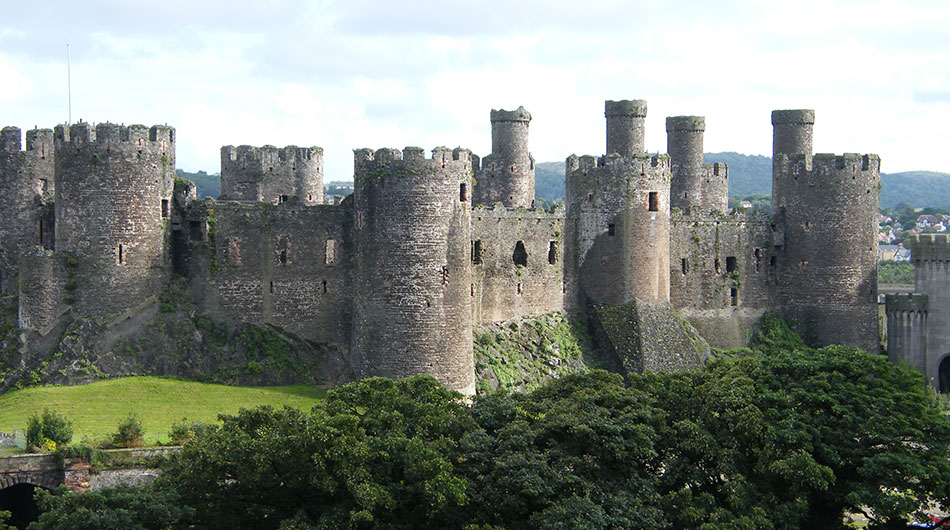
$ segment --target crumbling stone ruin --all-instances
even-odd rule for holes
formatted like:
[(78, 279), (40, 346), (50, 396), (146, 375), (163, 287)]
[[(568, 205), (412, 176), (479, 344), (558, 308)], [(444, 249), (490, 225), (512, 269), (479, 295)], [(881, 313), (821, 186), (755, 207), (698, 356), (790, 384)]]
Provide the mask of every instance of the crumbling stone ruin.
[(534, 161), (527, 146), (531, 115), (524, 109), (491, 111), (492, 152), (482, 159), (463, 148), (358, 149), (354, 153), (355, 192), (338, 204), (324, 204), (321, 148), (226, 146), (221, 150), (221, 198), (197, 200), (193, 183), (175, 179), (175, 129), (83, 123), (27, 132), (24, 151), (19, 128), (2, 129), (0, 171), (5, 189), (0, 204), (7, 220), (0, 229), (0, 291), (18, 295), (24, 353), (80, 318), (105, 326), (134, 317), (159, 298), (174, 277), (182, 277), (199, 310), (222, 320), (263, 324), (312, 343), (329, 344), (344, 352), (352, 377), (432, 374), (449, 388), (470, 394), (476, 389), (472, 355), (473, 328), (564, 310), (583, 319), (620, 371), (677, 370), (701, 365), (710, 347), (743, 346), (754, 323), (769, 309), (784, 313), (811, 344), (843, 343), (878, 352), (875, 226), (880, 178), (877, 155), (812, 155), (813, 110), (774, 111), (773, 216), (727, 212), (728, 167), (703, 162), (704, 117), (667, 117), (668, 155), (644, 153), (645, 100), (606, 101), (606, 155), (566, 158), (566, 206), (550, 210), (534, 208)]

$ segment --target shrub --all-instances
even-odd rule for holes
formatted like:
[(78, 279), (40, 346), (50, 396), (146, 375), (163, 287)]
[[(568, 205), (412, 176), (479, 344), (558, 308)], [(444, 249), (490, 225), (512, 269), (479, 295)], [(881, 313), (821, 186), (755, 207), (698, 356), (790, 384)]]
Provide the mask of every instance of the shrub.
[(28, 446), (37, 447), (43, 446), (47, 442), (52, 442), (52, 447), (56, 448), (56, 445), (66, 445), (71, 441), (73, 432), (72, 425), (69, 421), (55, 412), (45, 408), (42, 416), (33, 415), (28, 421), (26, 436)]
[(130, 413), (127, 418), (119, 424), (117, 432), (112, 435), (113, 446), (123, 448), (142, 447), (144, 443), (144, 431), (141, 423), (133, 413)]
[(187, 418), (183, 418), (181, 422), (173, 422), (170, 437), (173, 443), (177, 445), (181, 445), (193, 439), (203, 437), (217, 428), (215, 425), (196, 421), (188, 422)]

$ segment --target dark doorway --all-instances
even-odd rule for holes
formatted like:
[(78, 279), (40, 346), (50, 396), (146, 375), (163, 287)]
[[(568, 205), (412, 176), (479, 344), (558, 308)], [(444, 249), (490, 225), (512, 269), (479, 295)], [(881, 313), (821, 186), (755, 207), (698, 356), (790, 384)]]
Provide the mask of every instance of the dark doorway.
[(35, 522), (38, 518), (40, 514), (39, 509), (34, 500), (33, 496), (36, 490), (36, 486), (29, 484), (17, 484), (0, 490), (0, 511), (8, 511), (12, 513), (12, 517), (6, 522), (20, 529), (25, 529), (31, 522)]
[(950, 354), (949, 356), (944, 357), (940, 363), (938, 371), (939, 391), (941, 393), (950, 393)]
[(518, 240), (516, 244), (513, 254), (512, 258), (515, 265), (527, 266), (527, 254), (525, 246), (523, 241)]

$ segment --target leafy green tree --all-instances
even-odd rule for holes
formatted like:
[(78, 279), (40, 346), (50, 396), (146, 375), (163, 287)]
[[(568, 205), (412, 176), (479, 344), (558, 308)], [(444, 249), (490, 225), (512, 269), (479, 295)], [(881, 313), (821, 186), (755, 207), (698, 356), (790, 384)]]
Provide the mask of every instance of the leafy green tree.
[(26, 433), (26, 439), (28, 446), (38, 447), (43, 445), (47, 442), (52, 442), (52, 449), (57, 445), (62, 445), (67, 444), (71, 441), (73, 433), (72, 424), (66, 418), (46, 408), (41, 416), (33, 415), (28, 421)]
[(116, 432), (112, 434), (112, 443), (115, 447), (126, 448), (140, 447), (144, 445), (144, 429), (141, 423), (133, 413), (130, 413), (126, 419), (122, 420), (119, 424)]
[(453, 463), (446, 457), (472, 424), (460, 395), (445, 390), (431, 377), (414, 377), (395, 382), (375, 377), (329, 391), (327, 399), (308, 414), (292, 408), (243, 410), (236, 416), (224, 416), (221, 428), (186, 445), (162, 478), (164, 483), (179, 490), (196, 509), (198, 521), (204, 528), (296, 528), (308, 525), (318, 528), (442, 528), (456, 526), (460, 506), (466, 502), (465, 480), (453, 474)]
[(36, 498), (42, 511), (38, 521), (29, 525), (29, 530), (170, 530), (192, 528), (188, 522), (193, 512), (174, 489), (160, 489), (149, 486), (140, 487), (121, 486), (97, 491), (91, 491), (79, 494), (71, 494), (63, 487), (53, 493), (38, 488)]

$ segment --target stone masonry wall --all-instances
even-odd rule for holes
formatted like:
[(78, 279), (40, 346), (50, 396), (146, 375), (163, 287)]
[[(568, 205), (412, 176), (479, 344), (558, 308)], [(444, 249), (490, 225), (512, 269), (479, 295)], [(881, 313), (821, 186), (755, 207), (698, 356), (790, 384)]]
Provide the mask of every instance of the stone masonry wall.
[(535, 198), (535, 175), (534, 160), (528, 149), (528, 131), (531, 115), (522, 106), (513, 111), (492, 110), (490, 115), (492, 130), (492, 153), (482, 160), (482, 170), (476, 175), (475, 204), (492, 205), (499, 201), (507, 207), (533, 208)]
[(481, 326), (490, 323), (540, 315), (562, 310), (564, 306), (563, 291), (563, 236), (564, 209), (560, 208), (552, 211), (539, 210), (513, 209), (496, 206), (475, 208), (472, 212), (472, 240), (470, 250), (472, 265), (472, 290), (475, 326)]
[(670, 229), (669, 220), (670, 160), (668, 156), (638, 155), (625, 159), (615, 153), (601, 158), (572, 156), (567, 159), (565, 273), (569, 307), (583, 307), (589, 302), (600, 304), (623, 304), (635, 299), (655, 303), (669, 301), (669, 253)]
[(52, 205), (55, 188), (53, 131), (48, 129), (35, 129), (26, 132), (26, 149), (22, 151), (21, 130), (15, 127), (4, 127), (0, 132), (0, 209), (4, 218), (0, 226), (0, 293), (17, 293), (18, 257), (30, 247), (38, 245), (51, 250), (53, 243), (53, 226)]
[(340, 206), (307, 206), (297, 200), (280, 205), (205, 200), (193, 204), (182, 231), (187, 240), (192, 258), (189, 273), (203, 310), (225, 319), (272, 324), (312, 341), (344, 344), (348, 342), (352, 289), (349, 275), (351, 258), (348, 228), (352, 210), (350, 201)]
[(472, 169), (471, 154), (468, 150), (439, 148), (433, 150), (432, 158), (426, 158), (422, 148), (406, 148), (403, 152), (393, 149), (355, 151), (355, 252), (354, 327), (351, 353), (362, 361), (355, 371), (358, 377), (372, 376), (403, 377), (423, 373), (432, 375), (450, 389), (473, 395), (475, 387), (472, 347), (471, 195)]
[(119, 313), (160, 292), (170, 274), (169, 224), (175, 165), (174, 128), (158, 126), (147, 127), (136, 125), (127, 127), (103, 123), (94, 128), (84, 122), (67, 128), (60, 126), (55, 129), (56, 163), (55, 239), (57, 251), (73, 252), (78, 261), (76, 298), (74, 308), (80, 315), (106, 315)]
[(226, 146), (221, 148), (221, 198), (225, 200), (260, 201), (275, 203), (284, 202), (294, 196), (307, 205), (324, 204), (323, 177), (323, 150), (319, 147), (305, 147), (289, 146), (279, 149), (273, 146), (254, 147), (243, 145), (238, 147)]

